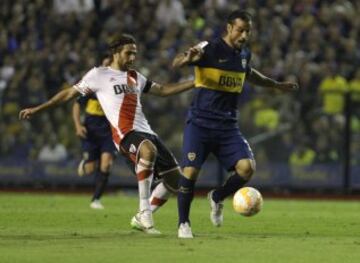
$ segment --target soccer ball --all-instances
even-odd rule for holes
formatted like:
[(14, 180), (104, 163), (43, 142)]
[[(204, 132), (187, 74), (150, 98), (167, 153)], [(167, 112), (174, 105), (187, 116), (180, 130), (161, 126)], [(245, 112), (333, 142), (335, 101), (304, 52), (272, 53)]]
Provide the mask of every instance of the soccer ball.
[(235, 211), (236, 212), (244, 216), (252, 216), (256, 214), (261, 210), (263, 203), (263, 199), (261, 194), (257, 189), (250, 187), (243, 187), (238, 190), (235, 194), (233, 198), (233, 207)]

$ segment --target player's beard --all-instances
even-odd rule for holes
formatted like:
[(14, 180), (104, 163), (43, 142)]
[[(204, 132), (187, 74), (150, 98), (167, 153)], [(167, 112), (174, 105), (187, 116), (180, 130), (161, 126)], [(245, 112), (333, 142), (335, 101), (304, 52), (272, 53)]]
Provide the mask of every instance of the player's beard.
[(127, 71), (128, 70), (132, 69), (132, 67), (134, 63), (132, 62), (126, 62), (128, 63), (124, 63), (124, 67)]
[(129, 64), (130, 63), (120, 63), (119, 61), (118, 65), (120, 70), (124, 71), (128, 71), (130, 69)]
[(247, 41), (245, 40), (239, 40), (235, 42), (236, 44), (235, 46), (237, 50), (238, 48), (239, 50), (245, 48), (247, 44)]

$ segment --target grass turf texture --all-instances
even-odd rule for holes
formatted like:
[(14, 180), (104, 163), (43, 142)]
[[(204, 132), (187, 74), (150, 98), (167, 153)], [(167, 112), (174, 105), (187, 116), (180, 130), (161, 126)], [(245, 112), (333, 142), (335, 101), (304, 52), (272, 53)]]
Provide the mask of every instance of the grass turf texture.
[(155, 216), (156, 226), (164, 234), (160, 236), (151, 236), (130, 229), (129, 220), (135, 213), (138, 202), (136, 196), (128, 196), (121, 194), (103, 197), (103, 202), (106, 208), (102, 212), (89, 209), (89, 196), (82, 195), (38, 194), (12, 194), (0, 193), (0, 263), (33, 262), (146, 262), (194, 262), (198, 263), (223, 262), (267, 262), (320, 262), (333, 263), (360, 262), (360, 201), (313, 201), (265, 200), (263, 210), (256, 216), (248, 218), (235, 214), (232, 210), (230, 200), (225, 203), (225, 218), (224, 227), (214, 228), (209, 221), (209, 204), (205, 198), (195, 197), (192, 208), (192, 220), (193, 230), (196, 236), (194, 240), (181, 240), (177, 238), (177, 214), (176, 199), (172, 198)]

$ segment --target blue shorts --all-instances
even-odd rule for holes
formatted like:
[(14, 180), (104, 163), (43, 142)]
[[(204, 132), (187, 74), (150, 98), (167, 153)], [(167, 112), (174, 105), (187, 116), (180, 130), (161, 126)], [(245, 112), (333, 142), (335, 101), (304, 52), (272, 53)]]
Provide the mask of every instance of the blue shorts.
[(227, 130), (217, 130), (198, 126), (189, 121), (188, 122), (185, 128), (183, 140), (182, 167), (194, 167), (200, 169), (203, 164), (210, 153), (213, 153), (220, 162), (223, 167), (229, 171), (233, 170), (238, 160), (245, 159), (254, 159), (253, 153), (248, 143), (241, 133), (238, 128)]
[(90, 135), (88, 134), (87, 138), (81, 140), (82, 143), (83, 159), (90, 161), (99, 160), (101, 156), (102, 153), (107, 152), (105, 153), (110, 153), (114, 155), (116, 151), (116, 149), (112, 139), (112, 136), (96, 136)]

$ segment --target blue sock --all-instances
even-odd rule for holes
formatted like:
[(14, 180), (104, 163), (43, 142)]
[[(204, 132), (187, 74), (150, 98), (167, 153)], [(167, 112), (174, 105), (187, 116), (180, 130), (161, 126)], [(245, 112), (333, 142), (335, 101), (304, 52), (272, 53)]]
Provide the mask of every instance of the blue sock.
[(213, 193), (212, 197), (213, 201), (217, 202), (217, 203), (222, 201), (227, 197), (233, 194), (240, 188), (246, 184), (248, 180), (246, 180), (238, 174), (235, 173), (228, 178), (223, 186), (216, 188), (216, 189)]
[(179, 224), (187, 222), (190, 224), (189, 216), (191, 203), (194, 195), (194, 190), (195, 180), (190, 180), (183, 176), (181, 176), (179, 180), (179, 191), (177, 201), (178, 199), (178, 206)]
[(92, 196), (92, 201), (97, 200), (99, 200), (104, 192), (107, 185), (108, 180), (109, 176), (109, 172), (107, 172), (97, 171), (95, 178), (95, 189), (93, 197)]

